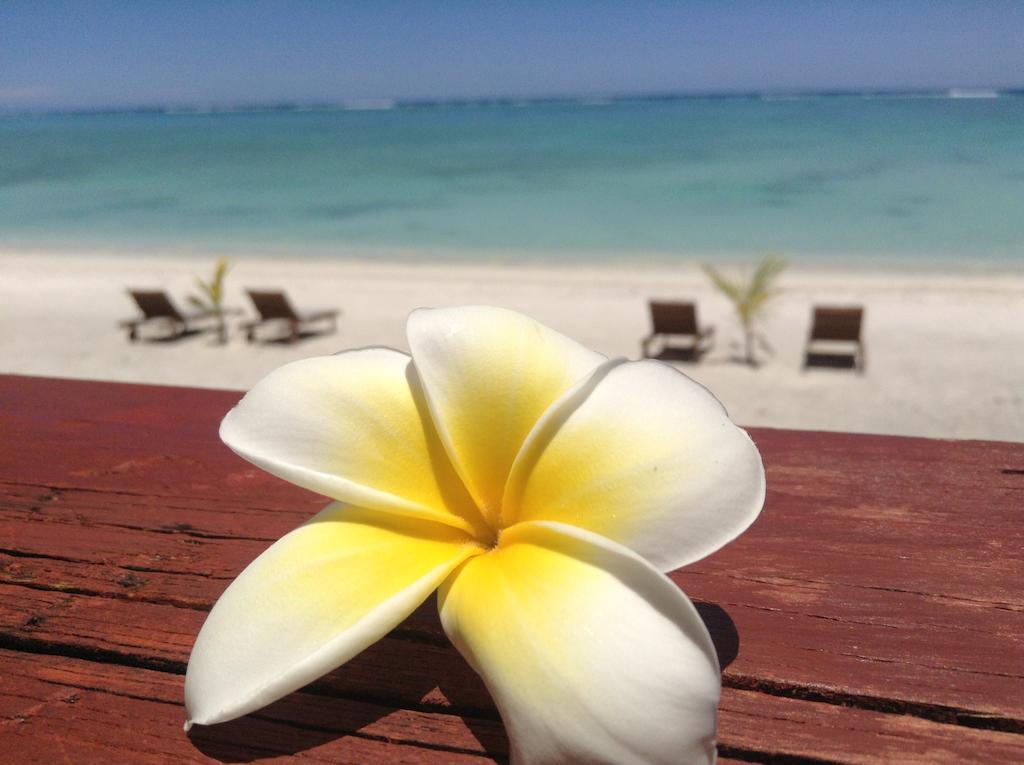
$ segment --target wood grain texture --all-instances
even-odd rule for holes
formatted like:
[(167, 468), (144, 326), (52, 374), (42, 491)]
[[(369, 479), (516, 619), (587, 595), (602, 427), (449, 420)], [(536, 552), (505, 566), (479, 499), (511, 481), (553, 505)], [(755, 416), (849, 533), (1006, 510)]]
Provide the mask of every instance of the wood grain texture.
[[(318, 762), (489, 762), (508, 754), (503, 728), (483, 685), (445, 639), (430, 600), (387, 638), (311, 687), (239, 722), (182, 733), (181, 683), (188, 652), (209, 607), (234, 576), (266, 546), (320, 508), (326, 501), (271, 477), (235, 457), (216, 438), (217, 423), (241, 394), (230, 392), (0, 376), (0, 710), (0, 748), (17, 762), (53, 762), (58, 751), (76, 762), (191, 762), (296, 759)], [(724, 550), (671, 576), (698, 604), (725, 664), (719, 730), (723, 761), (817, 763), (950, 762), (1024, 762), (1024, 444), (915, 439), (754, 429), (769, 475), (766, 511), (750, 531)]]

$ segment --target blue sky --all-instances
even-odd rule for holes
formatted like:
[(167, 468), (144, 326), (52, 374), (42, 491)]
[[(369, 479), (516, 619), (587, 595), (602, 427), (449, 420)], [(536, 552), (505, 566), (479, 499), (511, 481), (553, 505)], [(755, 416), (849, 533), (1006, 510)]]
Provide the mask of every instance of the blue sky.
[(456, 98), (696, 91), (1024, 86), (1024, 2), (925, 0), (785, 2), (614, 2), (567, 0), (560, 2), (305, 2), (144, 2), (63, 2), (4, 0), (0, 4), (0, 109), (85, 108), (177, 104), (230, 104), (287, 101), (334, 101), (385, 98)]

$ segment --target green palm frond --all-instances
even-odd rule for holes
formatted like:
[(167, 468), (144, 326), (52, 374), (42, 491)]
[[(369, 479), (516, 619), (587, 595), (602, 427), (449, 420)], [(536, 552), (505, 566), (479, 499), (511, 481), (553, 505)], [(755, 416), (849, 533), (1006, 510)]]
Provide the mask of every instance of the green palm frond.
[(768, 255), (760, 262), (749, 283), (746, 298), (751, 315), (756, 315), (768, 300), (776, 294), (778, 290), (774, 287), (773, 282), (786, 267), (785, 259), (777, 255)]
[(211, 313), (218, 319), (218, 341), (222, 344), (227, 343), (228, 335), (224, 309), (225, 287), (226, 276), (230, 266), (227, 258), (219, 257), (216, 263), (212, 277), (209, 281), (197, 277), (195, 281), (199, 293), (188, 296), (188, 303), (197, 308)]
[(708, 264), (702, 264), (702, 268), (717, 288), (731, 300), (735, 303), (739, 303), (743, 298), (743, 289), (740, 285), (731, 281), (712, 266)]
[(212, 278), (208, 281), (201, 278), (196, 278), (196, 285), (201, 293), (197, 296), (193, 295), (188, 298), (190, 303), (197, 307), (217, 310), (222, 307), (224, 298), (224, 287), (227, 273), (230, 267), (228, 260), (221, 256), (217, 261)]
[(214, 276), (209, 286), (209, 293), (212, 301), (219, 305), (221, 304), (224, 296), (224, 284), (229, 265), (226, 258), (220, 256), (215, 267)]
[(762, 259), (747, 281), (730, 279), (709, 264), (703, 264), (702, 268), (711, 280), (714, 286), (732, 302), (745, 333), (747, 350), (746, 361), (752, 365), (756, 364), (753, 348), (753, 323), (769, 301), (778, 291), (774, 285), (777, 278), (787, 266), (785, 259), (778, 255), (770, 254)]

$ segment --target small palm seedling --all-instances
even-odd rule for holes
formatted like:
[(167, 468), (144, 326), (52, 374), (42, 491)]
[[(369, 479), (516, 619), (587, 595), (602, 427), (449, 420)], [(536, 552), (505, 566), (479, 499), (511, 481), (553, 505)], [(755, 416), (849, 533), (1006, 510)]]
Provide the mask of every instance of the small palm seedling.
[(733, 304), (744, 333), (744, 362), (755, 368), (758, 364), (755, 354), (755, 344), (759, 343), (770, 352), (770, 347), (765, 340), (755, 329), (755, 321), (763, 311), (769, 300), (778, 293), (773, 283), (788, 263), (781, 256), (769, 254), (762, 259), (753, 273), (747, 280), (731, 280), (709, 264), (703, 264), (702, 268), (717, 289), (723, 293)]
[(206, 311), (213, 315), (217, 322), (218, 342), (225, 345), (228, 339), (224, 303), (224, 284), (229, 265), (228, 260), (221, 256), (217, 261), (212, 278), (208, 282), (198, 277), (196, 282), (200, 291), (199, 295), (192, 295), (187, 299), (191, 305), (201, 310)]

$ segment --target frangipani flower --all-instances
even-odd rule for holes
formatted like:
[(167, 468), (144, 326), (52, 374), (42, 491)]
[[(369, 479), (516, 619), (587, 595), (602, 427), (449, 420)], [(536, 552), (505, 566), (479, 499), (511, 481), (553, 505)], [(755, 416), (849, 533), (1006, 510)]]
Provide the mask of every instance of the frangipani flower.
[(414, 311), (407, 324), (412, 357), (391, 349), (369, 348), (287, 364), (264, 379), (223, 419), (220, 436), (236, 453), (274, 474), (336, 501), (273, 545), (240, 574), (214, 606), (195, 643), (184, 686), (189, 725), (231, 720), (262, 707), (331, 671), (385, 635), (437, 589), (442, 628), (489, 688), (507, 728), (514, 763), (700, 763), (713, 761), (720, 674), (714, 647), (692, 603), (662, 572), (699, 560), (740, 534), (758, 515), (764, 499), (764, 474), (758, 451), (710, 393), (677, 371), (656, 361), (610, 361), (519, 313), (484, 306)]

